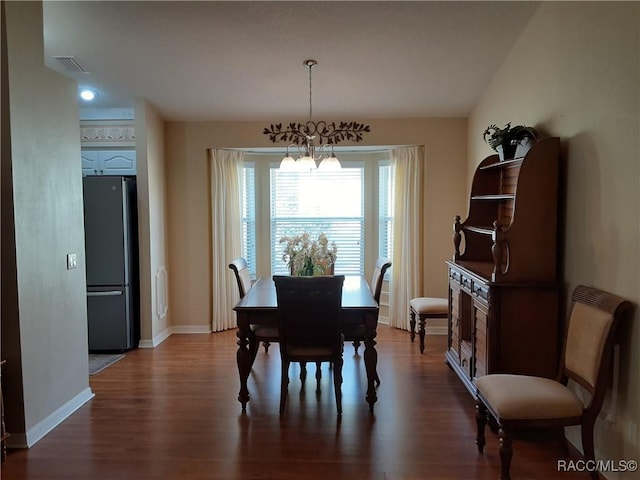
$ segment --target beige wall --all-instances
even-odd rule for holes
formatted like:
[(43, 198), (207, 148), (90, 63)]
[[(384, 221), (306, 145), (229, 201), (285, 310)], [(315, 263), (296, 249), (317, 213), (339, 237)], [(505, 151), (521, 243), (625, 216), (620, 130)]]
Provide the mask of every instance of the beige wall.
[[(639, 217), (640, 162), (639, 123), (639, 45), (640, 5), (636, 3), (545, 2), (540, 8), (492, 81), (469, 119), (469, 183), (474, 166), (491, 150), (481, 141), (481, 132), (491, 123), (503, 124), (510, 121), (537, 127), (547, 134), (561, 137), (567, 172), (564, 254), (565, 258), (564, 278), (568, 293), (578, 284), (587, 284), (622, 295), (637, 304), (640, 300)], [(627, 425), (640, 423), (640, 329), (637, 313), (626, 333), (621, 352), (620, 385), (616, 402), (609, 398), (601, 415), (613, 417), (614, 421), (599, 421), (596, 430), (596, 457), (611, 459), (640, 459), (640, 449), (629, 440)], [(581, 445), (577, 429), (571, 429), (569, 436), (574, 444)], [(621, 474), (607, 473), (607, 478), (637, 478)]]
[[(167, 179), (167, 190), (170, 257), (169, 267), (171, 288), (169, 302), (173, 326), (205, 327), (210, 324), (211, 308), (210, 236), (209, 177), (206, 148), (244, 148), (273, 146), (261, 131), (270, 122), (207, 122), (185, 123), (172, 122), (166, 125)], [(466, 119), (441, 119), (364, 120), (371, 125), (371, 133), (366, 136), (366, 145), (397, 145), (420, 144), (426, 146), (425, 194), (427, 253), (423, 270), (425, 288), (424, 295), (447, 296), (447, 278), (444, 260), (452, 256), (451, 229), (454, 215), (466, 212), (465, 186), (466, 176)]]
[(135, 117), (139, 230), (140, 276), (140, 308), (141, 338), (140, 347), (154, 347), (170, 334), (170, 319), (167, 307), (168, 297), (166, 280), (167, 276), (168, 252), (167, 247), (165, 158), (164, 145), (164, 122), (152, 105), (143, 99), (137, 99), (135, 109)]
[[(41, 2), (6, 2), (7, 55), (2, 61), (8, 66), (8, 87), (3, 81), (2, 171), (2, 352), (7, 361), (2, 373), (9, 444), (21, 447), (33, 444), (92, 396), (88, 381), (88, 356), (83, 214), (78, 111), (76, 101), (77, 87), (74, 81), (43, 67), (42, 6)], [(66, 270), (66, 253), (77, 253), (77, 269)]]

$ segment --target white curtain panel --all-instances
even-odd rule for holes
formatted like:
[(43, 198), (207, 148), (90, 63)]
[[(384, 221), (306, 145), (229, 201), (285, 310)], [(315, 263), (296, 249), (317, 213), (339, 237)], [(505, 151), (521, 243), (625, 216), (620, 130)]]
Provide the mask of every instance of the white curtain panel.
[(395, 171), (394, 221), (393, 271), (392, 280), (390, 285), (389, 320), (391, 326), (407, 330), (409, 329), (409, 301), (413, 298), (421, 296), (423, 287), (422, 276), (422, 268), (424, 264), (424, 214), (423, 177), (425, 157), (424, 146), (410, 146), (391, 150), (390, 154), (392, 167)]
[(233, 272), (227, 267), (232, 260), (242, 255), (242, 172), (244, 156), (243, 152), (215, 149), (210, 149), (208, 153), (209, 157), (211, 180), (211, 188), (212, 288), (212, 330), (216, 332), (236, 327), (236, 318), (233, 309), (239, 297)]

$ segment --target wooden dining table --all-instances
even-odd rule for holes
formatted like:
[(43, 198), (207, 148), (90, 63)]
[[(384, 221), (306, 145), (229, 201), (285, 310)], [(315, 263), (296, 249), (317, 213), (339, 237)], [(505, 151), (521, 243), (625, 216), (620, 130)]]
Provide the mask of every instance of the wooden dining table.
[[(252, 366), (252, 360), (249, 348), (249, 339), (252, 324), (278, 326), (277, 299), (275, 285), (271, 277), (260, 277), (242, 299), (233, 307), (236, 314), (238, 330), (236, 334), (238, 338), (237, 362), (240, 381), (240, 389), (237, 400), (242, 404), (242, 410), (246, 412), (246, 405), (250, 399), (247, 383)], [(347, 275), (343, 286), (341, 312), (341, 322), (346, 328), (350, 324), (361, 324), (364, 328), (364, 360), (368, 385), (366, 397), (371, 413), (377, 398), (375, 384), (377, 363), (376, 338), (378, 315), (378, 306), (365, 278), (360, 275)]]

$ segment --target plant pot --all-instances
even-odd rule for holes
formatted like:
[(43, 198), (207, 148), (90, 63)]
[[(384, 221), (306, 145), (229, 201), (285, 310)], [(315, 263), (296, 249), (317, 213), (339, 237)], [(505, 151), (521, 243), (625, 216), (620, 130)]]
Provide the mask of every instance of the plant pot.
[(516, 147), (515, 158), (524, 157), (533, 145), (535, 143), (535, 139), (531, 136), (525, 136), (517, 142)]
[(504, 144), (496, 146), (496, 150), (499, 156), (499, 161), (502, 162), (506, 160), (510, 160), (514, 158), (517, 147), (517, 144)]

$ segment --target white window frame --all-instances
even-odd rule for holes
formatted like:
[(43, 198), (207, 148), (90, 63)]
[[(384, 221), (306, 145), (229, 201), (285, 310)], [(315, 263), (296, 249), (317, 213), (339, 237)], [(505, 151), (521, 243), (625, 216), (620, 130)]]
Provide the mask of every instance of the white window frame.
[[(281, 155), (247, 154), (245, 162), (253, 167), (255, 174), (255, 225), (256, 229), (255, 240), (255, 265), (250, 267), (254, 277), (267, 276), (272, 276), (271, 262), (272, 254), (271, 242), (270, 187), (270, 168), (278, 166), (281, 159)], [(352, 162), (364, 162), (364, 262), (360, 272), (368, 278), (372, 276), (376, 260), (380, 256), (379, 243), (379, 225), (380, 221), (378, 205), (379, 175), (379, 164), (389, 163), (389, 151), (383, 151), (348, 154), (340, 153), (339, 157), (343, 165), (347, 166)], [(283, 250), (283, 244), (275, 244), (276, 251)], [(338, 249), (338, 258), (341, 250)]]

